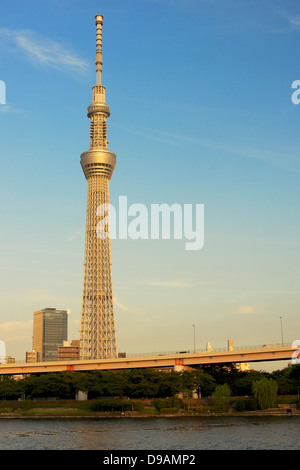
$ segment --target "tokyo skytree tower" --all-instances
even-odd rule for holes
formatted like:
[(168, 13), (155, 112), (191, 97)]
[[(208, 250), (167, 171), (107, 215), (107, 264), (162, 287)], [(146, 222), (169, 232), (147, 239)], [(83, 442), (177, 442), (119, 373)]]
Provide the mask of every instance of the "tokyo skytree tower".
[[(101, 206), (109, 203), (109, 183), (116, 164), (116, 155), (107, 149), (107, 119), (110, 115), (110, 110), (105, 101), (105, 87), (101, 85), (102, 59), (102, 35), (103, 15), (96, 15), (96, 62), (97, 84), (93, 88), (93, 95), (92, 102), (88, 109), (87, 115), (90, 119), (90, 149), (81, 154), (81, 165), (88, 183), (85, 252), (82, 304), (80, 328), (80, 337), (81, 359), (101, 359), (116, 357), (117, 352), (112, 283), (111, 258), (111, 245), (109, 227), (109, 222), (105, 228), (105, 233), (100, 236), (97, 232), (97, 226), (102, 219), (96, 211)], [(109, 221), (109, 211), (106, 211), (101, 215), (105, 215), (105, 220)]]

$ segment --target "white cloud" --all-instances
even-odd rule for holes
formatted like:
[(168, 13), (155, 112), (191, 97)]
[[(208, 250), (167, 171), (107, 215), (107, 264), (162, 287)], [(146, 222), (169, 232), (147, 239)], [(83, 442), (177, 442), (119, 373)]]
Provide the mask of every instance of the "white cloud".
[(10, 333), (12, 332), (28, 330), (29, 327), (32, 328), (32, 321), (23, 322), (19, 321), (15, 321), (13, 322), (7, 322), (0, 324), (0, 334), (5, 333)]
[(236, 312), (238, 314), (250, 314), (254, 313), (254, 307), (250, 306), (242, 306), (238, 308)]
[(48, 289), (30, 289), (27, 293), (25, 298), (29, 301), (33, 301), (38, 303), (45, 302), (51, 302), (55, 300), (55, 296), (52, 295)]
[(0, 324), (0, 340), (4, 342), (5, 346), (5, 355), (15, 357), (17, 361), (22, 360), (20, 361), (25, 361), (25, 351), (30, 350), (31, 346), (33, 328), (33, 324), (32, 319), (28, 321), (17, 321), (7, 322)]
[(22, 30), (16, 31), (2, 28), (0, 31), (0, 37), (8, 39), (23, 52), (24, 52), (31, 61), (40, 65), (66, 71), (76, 71), (82, 73), (87, 72), (87, 65), (86, 61), (78, 57), (77, 55), (60, 44), (31, 30)]
[(6, 344), (13, 343), (11, 344), (17, 343), (23, 341), (31, 340), (32, 334), (32, 320), (24, 322), (18, 321), (7, 322), (0, 324), (0, 339), (4, 341)]
[(247, 305), (243, 305), (245, 306), (240, 306), (236, 311), (235, 313), (238, 315), (246, 315), (253, 314), (262, 313), (264, 310), (255, 306)]

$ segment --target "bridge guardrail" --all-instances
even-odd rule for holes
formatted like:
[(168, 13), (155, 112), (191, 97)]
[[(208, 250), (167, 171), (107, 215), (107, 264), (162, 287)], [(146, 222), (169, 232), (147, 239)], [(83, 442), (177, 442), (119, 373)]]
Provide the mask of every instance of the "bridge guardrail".
[[(161, 356), (165, 356), (185, 354), (191, 354), (215, 352), (219, 352), (230, 351), (229, 349), (224, 347), (225, 348), (213, 348), (208, 351), (206, 349), (188, 350), (169, 351), (161, 352), (136, 353), (128, 353), (123, 359), (129, 358), (140, 357)], [(277, 343), (270, 343), (262, 345), (238, 346), (233, 347), (233, 351), (262, 349), (264, 348), (273, 349), (284, 347), (292, 347), (292, 341), (291, 342), (281, 344)], [(16, 360), (15, 363), (20, 364), (26, 364), (26, 360)], [(7, 365), (9, 363), (3, 364)], [(1, 370), (1, 363), (0, 368)]]

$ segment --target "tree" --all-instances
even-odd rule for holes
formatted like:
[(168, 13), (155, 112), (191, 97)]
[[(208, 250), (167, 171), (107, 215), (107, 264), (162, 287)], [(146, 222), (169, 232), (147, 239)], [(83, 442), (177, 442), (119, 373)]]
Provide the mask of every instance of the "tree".
[(300, 384), (300, 364), (296, 364), (298, 365), (293, 365), (292, 367), (288, 368), (288, 373), (289, 377), (296, 380), (299, 386)]
[(75, 380), (75, 373), (69, 372), (53, 372), (39, 375), (30, 375), (19, 381), (22, 386), (23, 392), (27, 398), (52, 397), (58, 397), (64, 399), (74, 399), (76, 391)]
[(88, 398), (91, 399), (104, 396), (103, 381), (103, 371), (89, 371), (85, 373), (79, 373), (78, 378), (76, 382), (77, 389), (82, 391), (88, 393)]
[(176, 372), (172, 370), (173, 371), (167, 372), (169, 373), (162, 372), (160, 373), (159, 382), (159, 387), (158, 391), (157, 396), (158, 397), (162, 398), (171, 397), (177, 394), (180, 389), (181, 379), (181, 374), (180, 372)]
[(221, 406), (223, 411), (226, 409), (229, 403), (229, 398), (231, 394), (231, 391), (229, 386), (226, 383), (222, 385), (217, 385), (212, 395), (213, 401), (219, 406)]
[(201, 369), (199, 369), (189, 373), (191, 374), (191, 375), (194, 388), (199, 398), (202, 396), (206, 396), (210, 395), (213, 391), (215, 387), (215, 379), (209, 374), (205, 372)]
[(244, 376), (245, 373), (242, 371), (240, 371), (236, 364), (232, 363), (227, 363), (225, 364), (206, 364), (201, 366), (201, 369), (212, 377), (215, 381), (216, 385), (222, 385), (226, 382), (234, 395), (237, 395), (236, 385), (239, 379)]
[(18, 399), (21, 395), (23, 391), (21, 383), (13, 378), (14, 377), (6, 376), (1, 376), (0, 381), (0, 399)]
[(127, 382), (124, 391), (125, 395), (133, 398), (154, 397), (158, 395), (160, 375), (161, 374), (157, 371), (149, 369), (134, 369), (126, 371)]
[(252, 385), (254, 381), (259, 380), (264, 376), (261, 372), (257, 371), (251, 370), (252, 371), (240, 372), (239, 378), (236, 380), (234, 389), (233, 390), (233, 394), (236, 396), (243, 396), (248, 395), (248, 396), (252, 394)]
[(184, 370), (183, 371), (177, 372), (175, 373), (178, 374), (178, 387), (177, 392), (178, 392), (186, 396), (191, 396), (194, 389), (194, 385), (192, 375), (190, 371)]
[(253, 382), (252, 389), (255, 399), (256, 399), (260, 409), (265, 409), (270, 408), (274, 406), (277, 394), (278, 386), (275, 380), (271, 379), (264, 378), (257, 381)]

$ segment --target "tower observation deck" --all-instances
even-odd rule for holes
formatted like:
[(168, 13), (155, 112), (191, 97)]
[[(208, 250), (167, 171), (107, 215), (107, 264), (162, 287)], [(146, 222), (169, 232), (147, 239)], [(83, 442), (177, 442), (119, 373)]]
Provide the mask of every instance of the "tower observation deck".
[[(88, 184), (86, 227), (84, 275), (80, 327), (80, 339), (81, 359), (99, 359), (116, 357), (117, 353), (113, 299), (111, 262), (111, 247), (109, 227), (109, 183), (116, 164), (116, 155), (107, 149), (107, 119), (110, 115), (110, 110), (105, 100), (105, 87), (101, 85), (102, 62), (102, 35), (103, 15), (96, 15), (96, 63), (97, 83), (93, 88), (92, 102), (88, 108), (88, 116), (90, 120), (90, 149), (81, 154), (81, 165)], [(96, 213), (100, 206), (106, 209), (102, 214), (107, 222), (101, 237), (97, 231), (97, 226), (102, 218)]]

